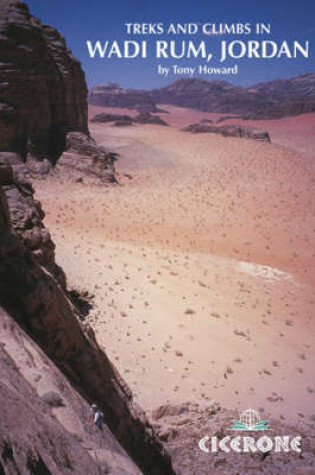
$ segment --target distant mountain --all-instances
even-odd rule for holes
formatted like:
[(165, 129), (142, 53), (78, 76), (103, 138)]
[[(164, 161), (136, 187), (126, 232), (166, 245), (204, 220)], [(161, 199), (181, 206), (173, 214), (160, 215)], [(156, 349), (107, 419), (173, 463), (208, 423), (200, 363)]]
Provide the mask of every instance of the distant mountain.
[(253, 112), (264, 105), (266, 99), (264, 95), (258, 92), (251, 93), (239, 86), (236, 86), (224, 81), (208, 81), (200, 79), (181, 79), (164, 88), (152, 91), (151, 96), (156, 103), (163, 104), (169, 104), (198, 109), (204, 111), (229, 113), (229, 114)]
[(278, 118), (290, 115), (298, 115), (303, 113), (315, 111), (315, 73), (308, 73), (289, 79), (279, 79), (245, 88), (233, 85), (225, 81), (209, 81), (195, 78), (191, 79), (187, 78), (178, 80), (163, 88), (150, 91), (120, 88), (117, 84), (109, 83), (94, 87), (89, 94), (89, 103), (103, 106), (137, 108), (144, 105), (166, 104), (192, 108), (208, 112), (218, 112), (230, 114), (238, 114), (247, 119), (257, 119)]
[(117, 83), (105, 83), (95, 86), (89, 93), (89, 104), (110, 107), (136, 108), (141, 106), (150, 104), (154, 105), (154, 103), (150, 97), (150, 91), (131, 89), (122, 89)]
[(271, 96), (282, 97), (289, 101), (303, 100), (306, 98), (311, 98), (314, 102), (315, 98), (315, 73), (308, 73), (306, 74), (302, 74), (294, 78), (286, 79), (279, 79), (264, 83), (260, 83), (246, 90), (249, 90), (262, 93)]

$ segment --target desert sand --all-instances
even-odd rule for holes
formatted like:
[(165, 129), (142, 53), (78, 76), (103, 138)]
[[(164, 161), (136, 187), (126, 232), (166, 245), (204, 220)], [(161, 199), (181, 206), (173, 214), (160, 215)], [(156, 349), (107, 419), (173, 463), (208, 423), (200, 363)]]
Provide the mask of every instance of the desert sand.
[[(136, 399), (147, 412), (166, 402), (194, 401), (204, 405), (215, 399), (228, 408), (242, 410), (251, 407), (269, 412), (276, 417), (295, 419), (314, 415), (315, 399), (314, 353), (315, 341), (314, 301), (315, 271), (315, 164), (314, 142), (315, 114), (257, 124), (271, 132), (272, 145), (236, 138), (225, 138), (216, 134), (190, 134), (179, 129), (204, 118), (216, 119), (220, 116), (162, 105), (170, 114), (160, 114), (171, 126), (137, 125), (129, 127), (114, 127), (110, 124), (90, 123), (90, 130), (97, 143), (121, 154), (116, 166), (119, 185), (102, 185), (75, 182), (58, 175), (35, 181), (36, 194), (46, 212), (45, 224), (50, 230), (57, 247), (57, 261), (65, 270), (70, 287), (86, 290), (94, 296), (94, 306), (86, 320), (95, 330), (97, 338), (133, 390)], [(89, 114), (112, 110), (94, 106)], [(132, 113), (128, 110), (113, 109), (115, 113)]]

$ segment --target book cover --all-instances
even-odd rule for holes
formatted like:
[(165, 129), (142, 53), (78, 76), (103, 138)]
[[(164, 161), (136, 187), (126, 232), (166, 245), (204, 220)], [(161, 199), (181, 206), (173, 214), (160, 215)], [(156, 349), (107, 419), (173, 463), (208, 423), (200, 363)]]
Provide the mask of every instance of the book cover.
[(315, 428), (314, 322), (315, 280), (315, 120), (314, 3), (302, 0), (297, 4), (267, 0), (262, 4), (225, 0), (221, 2), (71, 1), (0, 0), (0, 376), (0, 472), (6, 474), (191, 474), (315, 474), (314, 444)]

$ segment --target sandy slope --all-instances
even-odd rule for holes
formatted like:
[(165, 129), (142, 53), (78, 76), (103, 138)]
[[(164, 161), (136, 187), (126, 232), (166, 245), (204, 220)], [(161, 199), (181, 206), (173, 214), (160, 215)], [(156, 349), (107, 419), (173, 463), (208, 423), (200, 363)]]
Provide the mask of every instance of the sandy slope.
[[(143, 126), (116, 128), (106, 124), (90, 124), (96, 141), (122, 154), (117, 166), (122, 186), (99, 187), (51, 178), (36, 183), (37, 195), (47, 213), (46, 222), (57, 245), (57, 260), (65, 268), (70, 284), (95, 293), (95, 306), (88, 320), (95, 329), (99, 340), (133, 389), (139, 402), (148, 410), (168, 401), (195, 400), (202, 403), (215, 398), (231, 409), (262, 408), (287, 419), (314, 413), (315, 391), (314, 362), (315, 209), (314, 188), (315, 178), (314, 155), (293, 151), (304, 141), (301, 133), (295, 143), (291, 133), (291, 149), (281, 146), (281, 127), (274, 121), (270, 124), (279, 144), (269, 145), (243, 139), (224, 138), (215, 134), (193, 135), (178, 130), (183, 125), (200, 120), (205, 114), (167, 107), (171, 114), (163, 116), (173, 127)], [(304, 143), (312, 141), (310, 133)], [(102, 110), (94, 107), (92, 113)], [(123, 177), (126, 172), (132, 179)]]

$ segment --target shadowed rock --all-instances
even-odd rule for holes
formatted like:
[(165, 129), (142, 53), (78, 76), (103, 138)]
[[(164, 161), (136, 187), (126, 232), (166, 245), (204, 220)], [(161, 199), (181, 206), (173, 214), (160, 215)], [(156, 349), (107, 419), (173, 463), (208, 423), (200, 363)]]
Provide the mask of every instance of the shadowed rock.
[(103, 123), (119, 121), (132, 120), (130, 116), (123, 114), (116, 114), (104, 113), (101, 113), (94, 115), (90, 122), (99, 122)]

